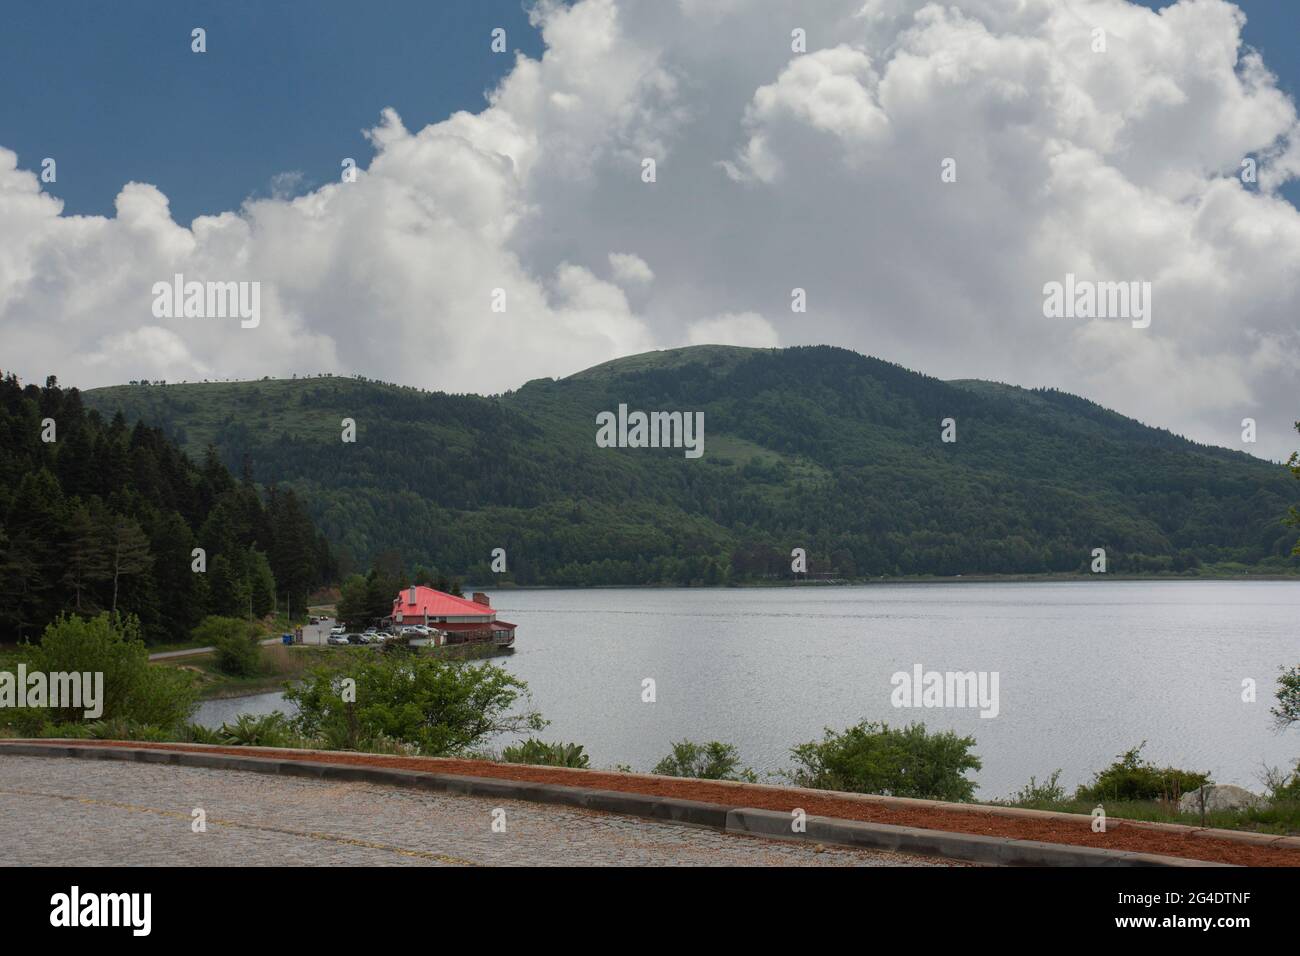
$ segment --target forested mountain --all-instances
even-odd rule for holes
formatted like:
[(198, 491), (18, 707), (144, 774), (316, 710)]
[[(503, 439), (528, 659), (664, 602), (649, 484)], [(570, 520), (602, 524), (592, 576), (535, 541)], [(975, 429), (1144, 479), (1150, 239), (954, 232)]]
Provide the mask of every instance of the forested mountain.
[[(12, 374), (0, 381), (0, 641), (35, 636), (60, 612), (124, 611), (136, 614), (149, 642), (181, 640), (206, 613), (261, 617), (288, 599), (301, 609), (310, 590), (337, 577), (337, 570), (325, 538), (316, 532), (296, 493), (288, 488), (255, 489), (249, 473), (237, 482), (214, 450), (203, 454), (198, 465), (154, 427), (84, 408), (81, 394), (48, 378), (45, 387), (22, 386)], [(195, 566), (194, 548), (203, 548), (204, 567)]]
[[(248, 460), (255, 482), (294, 488), (350, 568), (396, 549), (404, 564), (487, 582), (493, 548), (506, 549), (508, 578), (522, 584), (711, 583), (790, 574), (791, 548), (806, 548), (810, 571), (843, 576), (1087, 571), (1093, 548), (1106, 548), (1110, 572), (1173, 571), (1241, 566), (1290, 570), (1293, 533), (1281, 525), (1293, 491), (1286, 469), (1234, 451), (1203, 446), (1123, 417), (1074, 395), (981, 382), (945, 382), (840, 348), (814, 347), (766, 350), (702, 346), (619, 359), (561, 380), (536, 380), (500, 397), (455, 396), (363, 380), (325, 377), (274, 381), (124, 386), (90, 391), (84, 398), (93, 407), (159, 426), (196, 455), (211, 442), (231, 468)], [(621, 404), (643, 411), (704, 411), (704, 456), (693, 460), (678, 449), (597, 447), (596, 416)], [(941, 442), (941, 420), (955, 419), (956, 442)], [(341, 440), (345, 417), (356, 422), (356, 442)]]

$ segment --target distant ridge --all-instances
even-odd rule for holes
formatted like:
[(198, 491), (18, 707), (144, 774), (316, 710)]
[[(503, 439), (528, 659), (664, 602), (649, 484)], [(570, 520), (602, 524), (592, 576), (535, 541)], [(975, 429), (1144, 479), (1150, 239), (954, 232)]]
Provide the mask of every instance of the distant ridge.
[[(359, 567), (385, 551), (445, 573), (530, 584), (725, 583), (790, 575), (791, 549), (806, 548), (810, 570), (841, 577), (1086, 572), (1093, 548), (1106, 548), (1110, 573), (1291, 570), (1293, 533), (1279, 523), (1290, 503), (1292, 480), (1285, 469), (1240, 452), (1203, 445), (1134, 421), (1078, 396), (972, 380), (946, 382), (843, 349), (826, 346), (768, 349), (705, 345), (636, 355), (608, 362), (559, 380), (537, 379), (501, 396), (449, 395), (345, 377), (101, 388), (84, 393), (89, 407), (158, 425), (195, 456), (211, 443), (235, 470), (247, 459), (257, 482), (293, 485), (326, 535)], [(596, 447), (596, 414), (619, 406), (648, 410), (705, 412), (705, 455), (694, 461), (671, 449)], [(508, 574), (494, 576), (488, 564), (496, 547), (506, 548)], [(357, 421), (357, 443), (340, 442), (340, 420)], [(941, 442), (941, 420), (955, 419), (956, 442)]]

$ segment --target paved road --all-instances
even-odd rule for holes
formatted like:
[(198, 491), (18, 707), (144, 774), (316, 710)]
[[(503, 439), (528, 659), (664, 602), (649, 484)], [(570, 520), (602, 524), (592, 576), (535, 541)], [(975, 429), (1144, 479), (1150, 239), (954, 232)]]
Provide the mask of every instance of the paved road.
[[(369, 784), (326, 781), (197, 768), (61, 758), (0, 756), (0, 841), (6, 865), (794, 865), (834, 866), (943, 865), (938, 861), (890, 853), (829, 847), (820, 852), (808, 845), (729, 835), (706, 829), (553, 806), (424, 792)], [(207, 832), (192, 832), (193, 809), (205, 811)], [(504, 821), (505, 832), (493, 832), (494, 813)]]
[[(213, 652), (217, 649), (212, 646), (186, 648), (170, 651), (153, 653), (148, 656), (150, 661), (164, 660), (174, 658), (179, 658)], [(260, 641), (262, 645), (280, 643), (281, 637), (273, 637)]]
[[(333, 619), (326, 619), (316, 625), (307, 624), (303, 625), (304, 638), (303, 644), (326, 644), (330, 630), (334, 624)], [(149, 655), (149, 660), (153, 661), (184, 657), (214, 652), (216, 647), (208, 646), (204, 647), (185, 648), (171, 651), (154, 653)], [(267, 645), (280, 643), (282, 638), (278, 635), (262, 640), (262, 644)]]

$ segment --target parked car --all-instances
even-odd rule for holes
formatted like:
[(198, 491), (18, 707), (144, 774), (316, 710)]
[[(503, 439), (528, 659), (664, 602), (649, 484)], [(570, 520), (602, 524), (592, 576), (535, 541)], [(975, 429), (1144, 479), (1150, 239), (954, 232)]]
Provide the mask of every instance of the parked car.
[(351, 633), (346, 635), (346, 643), (353, 645), (363, 645), (370, 642), (364, 634)]
[(332, 631), (326, 642), (330, 645), (346, 645), (350, 643), (347, 635), (342, 633), (333, 633)]
[(331, 636), (339, 636), (347, 634), (345, 625), (339, 624), (331, 628), (330, 632)]

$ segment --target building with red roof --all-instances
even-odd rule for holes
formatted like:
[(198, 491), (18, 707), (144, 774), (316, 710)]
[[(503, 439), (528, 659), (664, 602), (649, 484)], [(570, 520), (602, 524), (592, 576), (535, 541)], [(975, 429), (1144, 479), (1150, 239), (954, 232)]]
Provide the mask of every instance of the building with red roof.
[(441, 643), (452, 644), (489, 642), (502, 646), (513, 645), (516, 625), (498, 620), (486, 594), (475, 591), (472, 601), (425, 586), (412, 586), (398, 593), (393, 602), (392, 623), (397, 628), (419, 624), (443, 633)]

